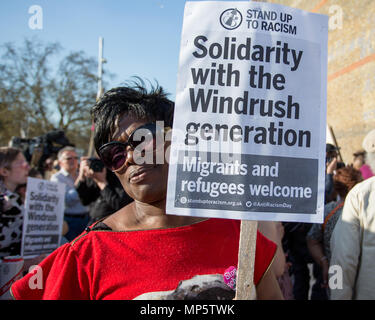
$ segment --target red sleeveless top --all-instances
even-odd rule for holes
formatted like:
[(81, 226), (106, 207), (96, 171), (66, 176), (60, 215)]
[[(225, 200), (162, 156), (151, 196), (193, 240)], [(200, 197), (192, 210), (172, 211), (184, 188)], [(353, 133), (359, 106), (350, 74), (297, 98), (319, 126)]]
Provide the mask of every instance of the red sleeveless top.
[[(37, 283), (37, 273), (29, 273), (23, 278), (14, 283), (11, 289), (13, 296), (17, 299), (82, 299), (89, 300), (108, 299), (115, 300), (132, 299), (147, 292), (166, 291), (176, 289), (180, 281), (189, 279), (197, 275), (222, 274), (229, 266), (237, 266), (240, 228), (240, 221), (224, 219), (209, 219), (192, 225), (174, 228), (123, 232), (111, 231), (85, 231), (72, 242), (61, 246), (40, 263), (43, 281), (43, 289), (30, 289), (29, 280), (33, 283)], [(268, 270), (276, 251), (276, 245), (258, 232), (257, 237), (254, 278), (254, 283), (258, 284), (264, 274)]]

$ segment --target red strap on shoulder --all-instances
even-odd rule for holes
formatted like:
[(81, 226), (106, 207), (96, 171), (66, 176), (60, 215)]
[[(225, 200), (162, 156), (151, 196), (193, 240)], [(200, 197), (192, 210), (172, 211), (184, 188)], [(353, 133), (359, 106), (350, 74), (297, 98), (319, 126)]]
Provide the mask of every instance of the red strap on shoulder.
[(344, 202), (343, 200), (342, 202), (333, 209), (326, 217), (322, 226), (322, 228), (323, 232), (324, 232), (327, 222), (328, 222), (332, 215), (336, 213), (338, 209), (339, 210), (342, 206), (343, 208)]

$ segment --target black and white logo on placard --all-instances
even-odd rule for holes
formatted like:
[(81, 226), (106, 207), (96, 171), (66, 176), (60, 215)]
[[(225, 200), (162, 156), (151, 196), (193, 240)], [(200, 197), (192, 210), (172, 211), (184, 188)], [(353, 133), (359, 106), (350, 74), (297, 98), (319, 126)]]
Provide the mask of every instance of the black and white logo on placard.
[(220, 22), (222, 26), (226, 29), (231, 30), (238, 28), (241, 24), (243, 19), (241, 12), (234, 8), (231, 8), (226, 10), (220, 15)]
[(43, 181), (38, 183), (38, 188), (40, 191), (44, 191), (45, 187), (45, 185)]

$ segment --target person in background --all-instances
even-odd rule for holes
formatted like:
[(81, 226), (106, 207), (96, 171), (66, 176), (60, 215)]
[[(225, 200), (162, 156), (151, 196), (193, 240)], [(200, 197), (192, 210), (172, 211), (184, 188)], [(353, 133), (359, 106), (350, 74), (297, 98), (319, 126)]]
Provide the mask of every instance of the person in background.
[[(27, 178), (29, 175), (30, 167), (21, 150), (11, 147), (0, 147), (0, 266), (3, 258), (15, 256), (19, 257), (21, 254), (22, 234), (25, 209), (24, 204), (24, 193), (26, 189)], [(21, 272), (24, 276), (29, 271), (29, 267), (37, 264), (44, 259), (47, 255), (40, 255), (35, 257), (25, 257)], [(19, 190), (20, 194), (17, 193), (17, 187), (22, 186)], [(4, 290), (0, 293), (4, 295)], [(5, 272), (5, 264), (3, 271)], [(5, 285), (2, 289), (6, 287)]]
[(308, 300), (309, 298), (310, 283), (311, 279), (308, 265), (314, 262), (313, 261), (307, 247), (306, 240), (306, 235), (312, 225), (307, 223), (285, 222), (283, 224), (284, 228), (283, 247), (284, 251), (287, 255), (287, 262), (291, 265), (290, 272), (293, 284), (293, 296), (295, 300)]
[[(359, 183), (352, 188), (346, 197), (342, 213), (334, 229), (331, 239), (331, 250), (332, 254), (330, 265), (340, 267), (342, 271), (342, 287), (335, 288), (331, 288), (331, 300), (345, 300), (354, 299), (362, 300), (375, 299), (375, 277), (374, 273), (375, 249), (375, 177), (371, 177)], [(367, 134), (363, 141), (363, 147), (367, 154), (366, 160), (371, 169), (375, 172), (375, 129)]]
[(371, 177), (375, 175), (368, 164), (366, 164), (366, 160), (367, 154), (365, 150), (360, 150), (353, 154), (353, 167), (354, 167), (361, 172), (363, 179), (366, 179)]
[(59, 164), (59, 160), (57, 159), (53, 161), (53, 165), (52, 174), (56, 173), (61, 169)]
[(89, 215), (88, 208), (83, 205), (77, 192), (75, 183), (78, 183), (78, 169), (79, 165), (77, 153), (73, 147), (69, 146), (61, 149), (58, 153), (58, 158), (60, 169), (58, 172), (52, 175), (50, 181), (63, 183), (66, 185), (65, 200), (65, 205), (64, 220), (67, 222), (69, 230), (65, 235), (67, 240), (71, 241), (75, 238), (84, 230), (88, 223), (89, 219)]
[(50, 180), (51, 176), (59, 170), (54, 170), (54, 161), (57, 160), (56, 157), (55, 153), (54, 155), (49, 156), (44, 162), (44, 179), (49, 180)]
[(324, 220), (323, 224), (313, 224), (307, 235), (307, 244), (311, 255), (317, 264), (319, 264), (322, 270), (323, 276), (323, 286), (328, 289), (328, 276), (329, 262), (331, 258), (330, 242), (331, 236), (337, 221), (341, 215), (345, 199), (349, 191), (358, 183), (362, 181), (361, 173), (357, 170), (350, 166), (346, 166), (346, 167), (338, 169), (336, 173), (333, 177), (335, 191), (338, 195), (338, 200), (326, 204), (324, 210)]
[(20, 255), (21, 247), (24, 207), (21, 197), (16, 192), (18, 185), (26, 184), (27, 178), (29, 173), (30, 167), (23, 154), (20, 149), (9, 147), (0, 147), (0, 258), (8, 256)]
[(333, 178), (334, 172), (337, 168), (338, 160), (337, 161), (338, 153), (338, 148), (331, 144), (327, 143), (326, 146), (326, 165), (325, 186), (325, 204), (333, 200), (333, 195), (334, 197), (333, 190), (334, 192), (333, 183)]
[[(343, 162), (338, 162), (338, 156), (339, 148), (332, 144), (326, 143), (326, 163), (325, 186), (325, 194), (324, 203), (326, 204), (336, 200), (337, 194), (335, 193), (333, 179), (335, 173), (338, 168), (345, 166)], [(310, 252), (307, 247), (306, 238), (307, 234), (306, 232), (304, 241), (305, 241), (307, 251), (313, 265), (313, 277), (315, 278), (315, 282), (312, 287), (311, 296), (311, 300), (328, 300), (328, 295), (323, 283), (323, 271), (320, 266), (311, 256)], [(307, 232), (311, 229), (311, 224), (307, 231)]]
[[(86, 229), (78, 239), (59, 248), (40, 264), (43, 271), (43, 289), (31, 290), (28, 285), (31, 273), (14, 283), (11, 289), (15, 299), (133, 299), (148, 293), (164, 291), (174, 292), (182, 281), (205, 275), (218, 275), (224, 285), (223, 274), (228, 267), (237, 265), (240, 228), (240, 221), (174, 215), (166, 213), (168, 174), (168, 152), (170, 145), (170, 138), (156, 144), (156, 137), (170, 135), (173, 118), (174, 103), (168, 99), (162, 88), (158, 86), (148, 91), (141, 80), (132, 85), (111, 89), (100, 98), (92, 109), (95, 127), (94, 141), (96, 150), (106, 167), (114, 172), (126, 191), (135, 200), (118, 211)], [(277, 246), (258, 231), (257, 236), (254, 275), (254, 281), (258, 299), (283, 299), (271, 265)], [(143, 163), (137, 160), (145, 153), (145, 159), (151, 158), (151, 162)], [(164, 159), (163, 164), (155, 159)], [(185, 295), (179, 295), (179, 299), (184, 299)], [(136, 136), (145, 138), (140, 141)]]
[[(26, 189), (27, 183), (22, 184), (18, 185), (15, 191), (21, 198), (23, 204), (25, 203), (26, 197)], [(31, 168), (29, 171), (29, 172), (28, 176), (31, 177), (42, 179), (43, 179), (42, 174), (35, 168)]]
[(365, 152), (364, 150), (360, 150), (354, 153), (353, 154), (353, 160), (352, 165), (354, 169), (358, 170), (362, 167), (365, 162)]

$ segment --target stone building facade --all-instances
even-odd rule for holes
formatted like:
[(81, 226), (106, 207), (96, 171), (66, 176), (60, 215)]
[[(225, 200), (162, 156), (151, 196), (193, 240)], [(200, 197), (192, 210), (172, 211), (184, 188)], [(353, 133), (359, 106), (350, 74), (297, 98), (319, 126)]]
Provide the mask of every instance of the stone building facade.
[[(343, 161), (349, 165), (352, 161), (352, 153), (362, 148), (362, 141), (367, 132), (375, 128), (375, 0), (270, 0), (265, 2), (280, 4), (316, 13), (329, 15), (328, 62), (327, 114), (327, 124), (331, 127), (342, 155)], [(332, 138), (327, 134), (328, 139)]]

